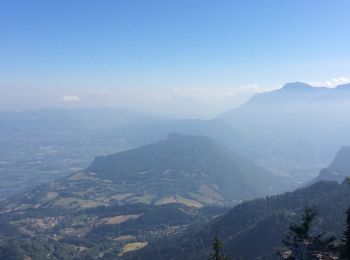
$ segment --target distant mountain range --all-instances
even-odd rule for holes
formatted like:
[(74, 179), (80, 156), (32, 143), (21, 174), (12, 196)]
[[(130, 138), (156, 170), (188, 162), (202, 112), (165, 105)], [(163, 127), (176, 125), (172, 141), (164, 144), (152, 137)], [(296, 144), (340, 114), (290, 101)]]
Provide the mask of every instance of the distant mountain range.
[(169, 133), (177, 133), (206, 136), (218, 143), (230, 148), (276, 175), (284, 176), (289, 190), (308, 182), (315, 177), (319, 169), (326, 167), (342, 145), (349, 145), (350, 119), (350, 103), (349, 84), (332, 88), (315, 88), (303, 83), (290, 83), (278, 90), (257, 94), (242, 106), (232, 110), (212, 120), (179, 120), (162, 118), (124, 109), (101, 108), (87, 109), (58, 109), (16, 112), (0, 112), (0, 144), (6, 152), (0, 153), (0, 174), (5, 181), (0, 184), (0, 199), (10, 196), (29, 189), (38, 184), (45, 183), (87, 167), (94, 157), (113, 153), (134, 148), (166, 138)]
[(241, 133), (243, 141), (250, 150), (248, 154), (262, 165), (268, 167), (272, 165), (273, 170), (293, 176), (301, 181), (305, 181), (313, 175), (317, 173), (317, 169), (324, 167), (331, 161), (333, 156), (340, 147), (350, 143), (348, 136), (350, 128), (350, 84), (339, 86), (335, 88), (318, 88), (299, 82), (286, 84), (283, 88), (273, 91), (257, 94), (241, 107), (225, 113), (220, 117), (228, 122)]
[(286, 83), (282, 88), (272, 91), (258, 94), (254, 95), (246, 104), (255, 104), (259, 103), (270, 104), (278, 103), (283, 105), (294, 104), (301, 102), (312, 103), (317, 102), (321, 102), (325, 101), (327, 102), (334, 101), (338, 102), (342, 100), (349, 101), (350, 97), (350, 84), (346, 84), (340, 85), (334, 88), (320, 87), (314, 87), (308, 84), (300, 82)]

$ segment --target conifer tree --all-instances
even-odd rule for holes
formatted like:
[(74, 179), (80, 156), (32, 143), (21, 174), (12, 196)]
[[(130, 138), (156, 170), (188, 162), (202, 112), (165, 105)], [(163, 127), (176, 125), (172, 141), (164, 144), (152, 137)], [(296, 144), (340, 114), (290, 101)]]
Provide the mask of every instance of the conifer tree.
[(341, 259), (350, 259), (350, 207), (349, 207), (346, 213), (347, 216), (346, 221), (346, 228), (343, 234), (343, 237), (340, 249), (340, 255)]
[(298, 243), (306, 239), (310, 238), (309, 232), (310, 232), (311, 225), (314, 219), (318, 214), (318, 212), (315, 208), (305, 207), (303, 216), (302, 217), (302, 223), (299, 225), (295, 224), (291, 224), (289, 229), (289, 233), (286, 239), (282, 242), (289, 247), (294, 247), (296, 243)]
[(283, 241), (284, 244), (290, 249), (291, 253), (288, 258), (289, 260), (293, 260), (297, 258), (296, 257), (300, 252), (300, 248), (303, 242), (312, 238), (310, 236), (310, 231), (311, 225), (314, 219), (318, 214), (318, 212), (315, 208), (305, 207), (303, 216), (302, 217), (302, 223), (299, 225), (295, 224), (291, 224), (289, 229), (289, 233), (285, 239)]
[(226, 260), (228, 259), (222, 252), (224, 248), (224, 244), (222, 240), (219, 236), (217, 230), (213, 239), (212, 246), (212, 253), (210, 257), (211, 260)]

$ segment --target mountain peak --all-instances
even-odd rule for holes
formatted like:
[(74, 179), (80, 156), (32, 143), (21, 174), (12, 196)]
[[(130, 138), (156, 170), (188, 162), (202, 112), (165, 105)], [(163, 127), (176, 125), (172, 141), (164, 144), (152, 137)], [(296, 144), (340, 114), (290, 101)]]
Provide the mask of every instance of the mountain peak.
[(307, 90), (314, 89), (314, 87), (312, 87), (312, 86), (302, 82), (290, 82), (292, 83), (288, 83), (284, 85), (282, 89), (285, 90)]
[(335, 158), (330, 166), (331, 169), (336, 171), (348, 174), (350, 173), (350, 166), (348, 163), (348, 162), (350, 158), (350, 146), (342, 146), (337, 154)]
[(179, 133), (171, 132), (173, 133), (169, 133), (167, 137), (167, 139), (178, 139), (191, 138), (195, 136), (191, 135), (187, 135)]
[(169, 133), (166, 140), (164, 141), (174, 141), (179, 142), (183, 141), (188, 142), (199, 141), (207, 143), (209, 142), (212, 143), (211, 139), (205, 136), (199, 135), (190, 135), (178, 133)]

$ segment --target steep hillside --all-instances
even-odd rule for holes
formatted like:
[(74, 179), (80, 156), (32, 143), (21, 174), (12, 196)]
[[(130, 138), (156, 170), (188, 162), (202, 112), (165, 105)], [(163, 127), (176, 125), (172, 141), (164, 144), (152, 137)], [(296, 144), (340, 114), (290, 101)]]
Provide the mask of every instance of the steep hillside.
[(316, 219), (312, 231), (313, 234), (319, 234), (325, 232), (329, 234), (335, 234), (339, 239), (344, 228), (345, 218), (345, 213), (350, 204), (350, 186), (347, 180), (341, 184), (334, 182), (319, 182), (309, 187), (303, 188), (290, 193), (255, 200), (243, 203), (235, 207), (226, 214), (216, 219), (209, 225), (195, 232), (184, 235), (181, 239), (164, 241), (154, 246), (150, 246), (134, 255), (130, 255), (131, 259), (204, 259), (208, 256), (211, 245), (211, 240), (216, 229), (224, 241), (227, 255), (239, 259), (277, 259), (276, 251), (282, 248), (282, 240), (286, 234), (290, 223), (299, 220), (305, 206), (315, 207), (319, 211), (319, 215)]
[(344, 179), (350, 176), (350, 147), (348, 146), (346, 147), (342, 147), (338, 153), (329, 167), (323, 169), (319, 174), (312, 182), (316, 182), (322, 180), (334, 180), (340, 183), (344, 181)]

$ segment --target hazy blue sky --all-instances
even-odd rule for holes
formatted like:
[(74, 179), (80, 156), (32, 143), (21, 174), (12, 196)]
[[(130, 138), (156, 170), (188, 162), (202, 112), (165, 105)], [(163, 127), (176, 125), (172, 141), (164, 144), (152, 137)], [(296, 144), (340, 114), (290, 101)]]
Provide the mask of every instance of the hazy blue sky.
[(346, 0), (243, 0), (239, 1), (199, 0), (145, 0), (103, 1), (82, 0), (32, 1), (0, 0), (0, 109), (15, 109), (56, 106), (78, 103), (82, 106), (103, 105), (122, 105), (126, 102), (144, 104), (153, 99), (164, 101), (165, 97), (191, 97), (206, 102), (216, 101), (265, 88), (273, 88), (286, 82), (299, 80), (319, 84), (335, 78), (340, 82), (346, 82), (350, 77), (350, 1)]

